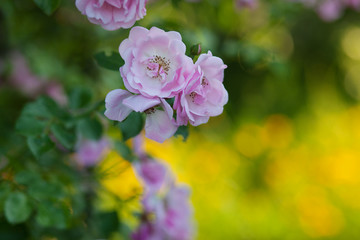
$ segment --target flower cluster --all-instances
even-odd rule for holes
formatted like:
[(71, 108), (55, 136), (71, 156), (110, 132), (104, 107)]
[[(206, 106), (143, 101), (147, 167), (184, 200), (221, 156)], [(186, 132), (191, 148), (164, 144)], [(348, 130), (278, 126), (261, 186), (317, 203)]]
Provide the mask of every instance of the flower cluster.
[(308, 7), (310, 7), (316, 10), (320, 17), (325, 21), (333, 21), (337, 19), (342, 15), (343, 11), (347, 8), (351, 8), (355, 10), (360, 10), (360, 0), (294, 0), (301, 2)]
[[(173, 135), (179, 126), (189, 124), (196, 126), (207, 122), (211, 116), (221, 115), (224, 106), (228, 100), (228, 94), (223, 85), (224, 71), (226, 67), (221, 59), (212, 55), (210, 51), (206, 54), (201, 54), (195, 64), (191, 58), (185, 55), (186, 48), (179, 33), (174, 31), (166, 32), (153, 26), (150, 30), (140, 27), (133, 27), (130, 32), (129, 38), (124, 40), (120, 45), (119, 50), (121, 57), (125, 60), (125, 64), (119, 69), (127, 90), (117, 89), (110, 92), (105, 98), (106, 106), (105, 116), (112, 120), (122, 121), (133, 111), (146, 113), (145, 133), (147, 137), (156, 141), (161, 142)], [(171, 99), (175, 100), (172, 107), (169, 103)]]
[(76, 6), (81, 12), (83, 14), (87, 16), (89, 21), (92, 23), (100, 25), (107, 30), (115, 30), (121, 28), (129, 28), (133, 26), (136, 21), (142, 19), (146, 14), (146, 9), (145, 7), (147, 0), (76, 0)]
[[(140, 150), (139, 157), (139, 161), (135, 163), (135, 168), (138, 176), (143, 182), (145, 188), (145, 192), (142, 201), (143, 210), (140, 224), (137, 229), (132, 235), (133, 240), (165, 239), (182, 240), (191, 239), (193, 232), (192, 217), (193, 213), (189, 200), (190, 191), (188, 187), (184, 185), (179, 185), (175, 183), (173, 175), (162, 162), (152, 159)], [(135, 144), (134, 145), (135, 152), (140, 147)], [(134, 139), (136, 142), (137, 138)]]

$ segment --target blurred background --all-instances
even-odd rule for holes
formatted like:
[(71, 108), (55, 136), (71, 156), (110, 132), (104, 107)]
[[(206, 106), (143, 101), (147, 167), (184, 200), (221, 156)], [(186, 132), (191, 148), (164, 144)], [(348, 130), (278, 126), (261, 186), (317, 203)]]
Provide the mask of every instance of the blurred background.
[[(347, 8), (339, 19), (329, 22), (323, 21), (314, 10), (294, 1), (278, 0), (260, 1), (256, 8), (237, 7), (233, 0), (204, 0), (196, 2), (158, 0), (147, 3), (147, 16), (135, 24), (148, 28), (152, 26), (180, 32), (187, 47), (201, 42), (202, 52), (211, 50), (214, 55), (222, 58), (226, 65), (224, 84), (229, 93), (229, 101), (222, 116), (211, 119), (208, 124), (190, 129), (190, 135), (186, 143), (180, 138), (173, 138), (160, 145), (148, 139), (145, 146), (149, 153), (167, 162), (180, 182), (188, 184), (192, 189), (191, 199), (194, 207), (197, 229), (197, 239), (204, 240), (227, 239), (358, 239), (360, 235), (360, 13)], [(110, 32), (90, 23), (76, 8), (73, 1), (63, 1), (53, 16), (46, 16), (32, 1), (16, 0), (1, 0), (0, 8), (0, 146), (5, 147), (11, 135), (9, 128), (18, 116), (23, 105), (41, 93), (51, 94), (52, 86), (66, 93), (76, 86), (86, 87), (95, 93), (95, 99), (104, 99), (108, 91), (123, 86), (119, 73), (103, 69), (96, 65), (93, 55), (100, 51), (117, 51), (119, 44), (129, 35), (129, 29)], [(112, 175), (102, 182), (105, 187), (124, 200), (129, 200), (128, 210), (122, 210), (126, 219), (126, 212), (139, 207), (130, 200), (142, 190), (131, 168), (116, 154), (110, 153), (99, 167), (108, 167), (116, 164)], [(98, 204), (104, 208), (116, 208), (107, 197), (103, 196)], [(38, 79), (28, 83), (22, 82), (33, 77)], [(32, 89), (39, 81), (42, 87)], [(25, 75), (15, 76), (21, 70)], [(66, 101), (59, 94), (59, 101)], [(108, 135), (117, 134), (109, 130)]]

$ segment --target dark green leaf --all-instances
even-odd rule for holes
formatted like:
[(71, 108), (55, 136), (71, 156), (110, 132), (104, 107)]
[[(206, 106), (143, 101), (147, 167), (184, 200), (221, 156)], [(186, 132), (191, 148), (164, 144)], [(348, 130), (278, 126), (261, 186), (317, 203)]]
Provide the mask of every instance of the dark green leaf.
[(34, 1), (38, 7), (42, 9), (47, 15), (51, 15), (59, 6), (61, 1), (59, 0), (34, 0)]
[(35, 156), (35, 157), (39, 157), (44, 153), (48, 151), (54, 147), (54, 143), (50, 140), (48, 136), (44, 136), (40, 137), (28, 137), (27, 142), (28, 145), (31, 151)]
[(119, 221), (118, 216), (116, 211), (112, 211), (114, 212), (104, 212), (96, 214), (95, 219), (94, 227), (97, 229), (98, 235), (97, 233), (97, 238), (108, 239), (112, 233), (119, 230)]
[(173, 107), (175, 99), (176, 98), (167, 98), (169, 99), (165, 99), (168, 104), (172, 106), (170, 107)]
[(4, 203), (7, 197), (10, 193), (11, 189), (8, 183), (6, 182), (2, 182), (4, 183), (0, 184), (0, 214), (4, 209)]
[(114, 146), (116, 150), (120, 155), (122, 157), (130, 162), (132, 162), (134, 160), (134, 156), (131, 150), (125, 143), (120, 141), (116, 141), (114, 145)]
[(101, 124), (97, 119), (93, 118), (84, 118), (80, 120), (79, 119), (77, 126), (79, 133), (84, 137), (88, 139), (97, 140), (98, 140), (101, 138), (103, 129)]
[(95, 59), (99, 66), (100, 66), (109, 70), (119, 71), (119, 68), (124, 64), (124, 60), (121, 58), (120, 54), (116, 52), (112, 52), (109, 55), (104, 52), (100, 52), (94, 55)]
[(72, 149), (75, 143), (76, 139), (76, 137), (74, 131), (71, 131), (65, 128), (63, 125), (59, 124), (53, 124), (50, 128), (55, 137), (59, 142), (61, 144), (66, 148), (68, 149)]
[(178, 6), (179, 8), (179, 2), (180, 4), (181, 0), (171, 0), (173, 6), (177, 8)]
[(92, 98), (92, 92), (89, 90), (85, 88), (76, 88), (72, 90), (69, 95), (69, 104), (70, 108), (75, 109), (79, 109), (88, 106)]
[(186, 141), (189, 135), (189, 127), (187, 126), (180, 126), (177, 130), (174, 135), (177, 136), (179, 135), (183, 137), (183, 141)]
[(20, 223), (26, 221), (30, 215), (32, 210), (31, 205), (29, 204), (27, 196), (24, 193), (20, 192), (12, 192), (7, 198), (5, 202), (5, 216), (7, 220), (11, 223), (15, 224), (16, 223)]
[(129, 139), (138, 135), (141, 131), (143, 127), (143, 118), (141, 113), (136, 112), (132, 112), (124, 121), (119, 123), (118, 125), (122, 133), (123, 139), (123, 141), (125, 141)]

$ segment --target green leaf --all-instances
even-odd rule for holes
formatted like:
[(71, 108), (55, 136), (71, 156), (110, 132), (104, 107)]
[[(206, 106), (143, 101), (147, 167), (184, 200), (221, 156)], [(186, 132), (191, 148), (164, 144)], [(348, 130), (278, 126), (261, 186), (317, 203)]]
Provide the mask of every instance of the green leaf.
[(79, 109), (88, 106), (91, 101), (92, 97), (92, 93), (89, 89), (83, 88), (79, 88), (79, 87), (72, 90), (69, 95), (69, 104), (70, 108), (75, 109)]
[(39, 157), (44, 153), (50, 150), (54, 147), (54, 143), (50, 140), (48, 136), (44, 136), (40, 137), (28, 137), (27, 142), (28, 145), (31, 151), (34, 155), (35, 157)]
[(28, 194), (33, 198), (39, 200), (50, 199), (54, 199), (58, 200), (64, 197), (65, 193), (64, 193), (62, 185), (58, 183), (50, 182), (46, 182), (45, 180), (41, 179), (37, 181), (36, 181), (31, 184), (28, 185)]
[(44, 107), (46, 112), (52, 117), (53, 116), (57, 117), (61, 119), (67, 119), (69, 116), (69, 114), (61, 108), (60, 107), (52, 98), (45, 96), (41, 96), (37, 101), (37, 102), (39, 105)]
[(41, 178), (38, 174), (37, 172), (28, 170), (23, 170), (19, 172), (15, 175), (15, 181), (20, 184), (28, 186), (27, 185), (35, 184), (34, 183), (41, 180)]
[(51, 15), (59, 6), (61, 2), (60, 0), (34, 0), (34, 1), (39, 8), (48, 15)]
[(84, 118), (80, 120), (79, 119), (77, 126), (77, 128), (79, 132), (84, 137), (88, 139), (97, 140), (98, 140), (101, 138), (103, 130), (102, 125), (97, 119), (93, 118)]
[(144, 123), (143, 118), (141, 113), (137, 112), (132, 112), (124, 121), (119, 123), (118, 126), (120, 129), (122, 133), (123, 139), (123, 141), (125, 141), (131, 138), (136, 136), (140, 133), (143, 128)]
[(36, 217), (36, 222), (40, 225), (44, 227), (54, 227), (60, 229), (64, 229), (67, 227), (70, 215), (69, 211), (67, 210), (65, 206), (57, 206), (53, 205), (56, 203), (42, 202), (38, 207), (38, 209)]
[(68, 119), (69, 116), (67, 112), (60, 108), (56, 102), (50, 98), (44, 96), (38, 98), (35, 102), (29, 103), (24, 107), (18, 120), (16, 124), (16, 130), (21, 134), (28, 136), (35, 136), (40, 135), (43, 131), (45, 127), (50, 120), (55, 117), (64, 120)]
[(178, 136), (179, 135), (183, 137), (183, 138), (184, 143), (187, 139), (189, 135), (189, 127), (187, 126), (180, 126), (175, 133), (174, 136)]
[(21, 115), (19, 119), (17, 120), (16, 125), (16, 130), (21, 134), (27, 136), (34, 136), (38, 135), (42, 133), (46, 125), (46, 122), (39, 120), (31, 116), (27, 116)]
[(111, 52), (111, 53), (112, 54), (108, 55), (104, 52), (100, 52), (94, 55), (95, 59), (99, 66), (100, 66), (109, 70), (119, 71), (119, 68), (125, 63), (123, 59), (121, 57), (119, 53), (115, 52)]
[(43, 103), (41, 98), (40, 98), (35, 101), (36, 102), (29, 103), (23, 108), (22, 113), (23, 116), (35, 117), (40, 119), (43, 120), (51, 118), (52, 116), (51, 112), (49, 112), (47, 108)]
[(125, 143), (120, 141), (116, 141), (114, 144), (114, 146), (116, 150), (120, 155), (122, 157), (130, 162), (132, 162), (134, 160), (134, 156), (131, 150)]
[(69, 130), (65, 128), (62, 124), (53, 124), (50, 128), (55, 137), (65, 148), (69, 149), (69, 150), (73, 148), (74, 144), (75, 144), (76, 138), (74, 131)]
[(26, 221), (29, 217), (31, 213), (32, 209), (30, 204), (29, 204), (27, 196), (24, 193), (20, 192), (12, 192), (7, 198), (5, 202), (5, 216), (8, 221), (9, 222), (14, 224), (16, 223), (20, 223)]

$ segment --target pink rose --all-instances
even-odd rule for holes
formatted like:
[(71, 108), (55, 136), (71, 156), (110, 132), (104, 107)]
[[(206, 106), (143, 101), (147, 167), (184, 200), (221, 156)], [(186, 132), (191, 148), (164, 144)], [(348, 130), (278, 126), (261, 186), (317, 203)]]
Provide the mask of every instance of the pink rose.
[(87, 16), (89, 21), (95, 24), (101, 25), (104, 29), (112, 31), (121, 28), (129, 28), (133, 26), (136, 21), (143, 18), (146, 14), (146, 10), (145, 5), (147, 1), (145, 0), (76, 0), (76, 7), (80, 10), (82, 14)]
[(122, 121), (133, 111), (146, 113), (145, 132), (145, 136), (158, 142), (162, 142), (171, 137), (176, 132), (177, 128), (173, 120), (173, 110), (169, 104), (164, 99), (156, 98), (150, 98), (140, 95), (133, 95), (125, 90), (117, 89), (108, 93), (105, 100), (106, 107), (105, 116), (112, 120)]
[(167, 98), (173, 97), (184, 88), (186, 83), (184, 78), (180, 74), (182, 65), (187, 61), (191, 61), (191, 59), (185, 55), (186, 48), (179, 33), (174, 31), (166, 32), (158, 28), (154, 27), (148, 30), (142, 27), (133, 27), (130, 32), (129, 38), (124, 40), (120, 45), (119, 50), (121, 57), (125, 60), (125, 64), (119, 69), (124, 82), (125, 87), (131, 92), (143, 95), (150, 98), (154, 97)]
[(201, 54), (194, 66), (190, 65), (186, 66), (187, 70), (183, 72), (184, 76), (189, 81), (185, 89), (175, 97), (174, 108), (177, 112), (177, 125), (186, 125), (188, 121), (193, 125), (196, 126), (207, 122), (211, 116), (219, 116), (223, 111), (223, 106), (228, 102), (228, 94), (223, 85), (224, 69), (227, 67), (220, 58), (212, 56), (210, 51), (206, 54)]

